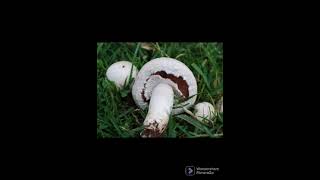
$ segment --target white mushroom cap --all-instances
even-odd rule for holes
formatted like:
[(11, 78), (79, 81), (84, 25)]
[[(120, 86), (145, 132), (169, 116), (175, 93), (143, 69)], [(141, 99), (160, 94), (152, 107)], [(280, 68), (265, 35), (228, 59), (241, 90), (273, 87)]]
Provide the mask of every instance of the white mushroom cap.
[(131, 71), (131, 67), (132, 69), (132, 73), (131, 77), (134, 78), (137, 76), (138, 71), (137, 69), (131, 62), (127, 61), (118, 61), (110, 66), (107, 70), (106, 75), (109, 80), (114, 82), (116, 86), (120, 89), (122, 89), (126, 84), (124, 83), (128, 83)]
[(206, 102), (202, 102), (197, 104), (194, 106), (194, 113), (197, 119), (200, 121), (204, 122), (206, 120), (211, 120), (215, 115), (215, 111), (214, 106), (210, 103)]
[[(173, 90), (175, 95), (189, 100), (187, 100), (179, 104), (172, 108), (172, 114), (178, 114), (184, 112), (183, 107), (187, 108), (191, 107), (194, 103), (196, 99), (197, 89), (197, 85), (196, 80), (191, 70), (183, 63), (175, 59), (163, 57), (151, 60), (142, 67), (137, 76), (135, 82), (133, 86), (132, 91), (133, 98), (136, 104), (142, 109), (147, 108), (151, 97), (152, 93), (154, 87), (161, 83), (167, 84), (171, 86)], [(192, 98), (188, 98), (192, 96)]]

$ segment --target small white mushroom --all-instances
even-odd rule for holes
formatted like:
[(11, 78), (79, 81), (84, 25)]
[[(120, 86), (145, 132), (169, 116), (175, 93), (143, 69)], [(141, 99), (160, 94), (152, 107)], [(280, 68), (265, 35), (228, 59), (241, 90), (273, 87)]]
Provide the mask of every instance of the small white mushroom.
[(212, 120), (212, 119), (215, 115), (215, 111), (214, 106), (210, 103), (206, 102), (202, 102), (197, 104), (194, 106), (194, 114), (197, 119), (202, 122), (207, 122), (208, 120)]
[(107, 70), (106, 75), (108, 79), (109, 80), (114, 82), (117, 87), (117, 88), (121, 89), (129, 82), (130, 72), (131, 74), (131, 69), (132, 67), (132, 72), (131, 76), (132, 78), (136, 78), (138, 71), (137, 69), (131, 62), (127, 61), (118, 61), (110, 66)]
[[(162, 57), (162, 58), (153, 59), (144, 65), (139, 72), (135, 80), (132, 90), (132, 95), (135, 102), (141, 109), (149, 108), (144, 124), (145, 128), (141, 134), (142, 137), (158, 137), (162, 135), (167, 126), (170, 114), (178, 114), (184, 112), (184, 108), (188, 108), (192, 106), (196, 100), (197, 86), (196, 80), (191, 70), (183, 63), (175, 59)], [(184, 100), (173, 108), (174, 97), (179, 97)]]

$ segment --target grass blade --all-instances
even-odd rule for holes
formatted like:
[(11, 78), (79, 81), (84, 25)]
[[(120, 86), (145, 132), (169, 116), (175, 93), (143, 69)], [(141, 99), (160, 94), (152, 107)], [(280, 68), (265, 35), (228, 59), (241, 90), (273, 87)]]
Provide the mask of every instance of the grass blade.
[(181, 126), (179, 125), (176, 127), (183, 132), (187, 137), (187, 138), (191, 138), (194, 137)]
[(208, 136), (213, 137), (214, 137), (214, 136), (206, 126), (197, 120), (194, 119), (186, 115), (178, 115), (177, 117), (184, 120), (195, 127), (206, 133), (207, 133)]
[(118, 135), (122, 137), (123, 135), (119, 127), (115, 122), (112, 117), (111, 119), (110, 117), (110, 120), (113, 126), (116, 130), (117, 131)]
[(208, 89), (211, 90), (211, 87), (208, 80), (207, 76), (206, 76), (198, 65), (194, 63), (191, 64), (191, 65), (197, 72), (197, 73), (201, 75)]
[(96, 43), (98, 44), (97, 51), (97, 55), (100, 54), (101, 49), (103, 45), (103, 43)]
[(175, 116), (177, 117), (183, 120), (184, 120), (195, 127), (204, 131), (203, 126), (204, 125), (199, 124), (201, 123), (197, 121), (190, 117), (186, 115), (182, 114), (182, 115)]
[(176, 129), (176, 123), (174, 118), (170, 117), (168, 124), (168, 137), (173, 138), (177, 137), (176, 136), (175, 127)]

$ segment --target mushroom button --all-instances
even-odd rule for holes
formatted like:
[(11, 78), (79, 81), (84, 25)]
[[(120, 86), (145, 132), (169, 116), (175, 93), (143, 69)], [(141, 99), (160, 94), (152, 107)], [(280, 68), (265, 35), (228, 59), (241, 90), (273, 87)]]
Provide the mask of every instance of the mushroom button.
[[(143, 66), (136, 77), (132, 90), (133, 98), (135, 102), (142, 110), (149, 106), (148, 113), (144, 122), (145, 127), (141, 135), (143, 137), (158, 137), (162, 135), (167, 126), (170, 114), (178, 114), (184, 112), (183, 107), (188, 109), (193, 105), (196, 99), (197, 87), (196, 80), (191, 70), (183, 63), (175, 59), (162, 57), (163, 58), (157, 58), (150, 61)], [(179, 97), (182, 101), (181, 103), (173, 107), (174, 99), (175, 97)]]
[(137, 68), (130, 62), (126, 61), (118, 61), (110, 66), (107, 70), (106, 75), (109, 80), (114, 82), (118, 89), (122, 89), (129, 81), (130, 74), (132, 68), (132, 73), (131, 77), (134, 78), (135, 78), (138, 72)]
[(215, 115), (215, 111), (214, 106), (210, 103), (206, 102), (202, 102), (197, 104), (194, 106), (194, 114), (197, 119), (202, 122), (205, 122), (212, 119)]

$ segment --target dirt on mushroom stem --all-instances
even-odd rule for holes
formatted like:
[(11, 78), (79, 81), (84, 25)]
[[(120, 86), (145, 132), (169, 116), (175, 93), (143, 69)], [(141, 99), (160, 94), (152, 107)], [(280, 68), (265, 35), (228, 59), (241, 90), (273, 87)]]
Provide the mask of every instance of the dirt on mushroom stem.
[(143, 132), (141, 133), (141, 137), (159, 137), (163, 133), (167, 126), (172, 109), (173, 105), (174, 94), (173, 90), (171, 86), (167, 84), (160, 83), (160, 84), (156, 86), (153, 90), (150, 101), (149, 106), (148, 113), (144, 122), (145, 128)]
[(166, 123), (160, 130), (158, 127), (159, 124), (155, 121), (154, 122), (152, 125), (153, 127), (157, 127), (155, 129), (147, 127), (141, 132), (141, 137), (144, 137), (155, 138), (163, 136), (165, 128), (167, 125)]

